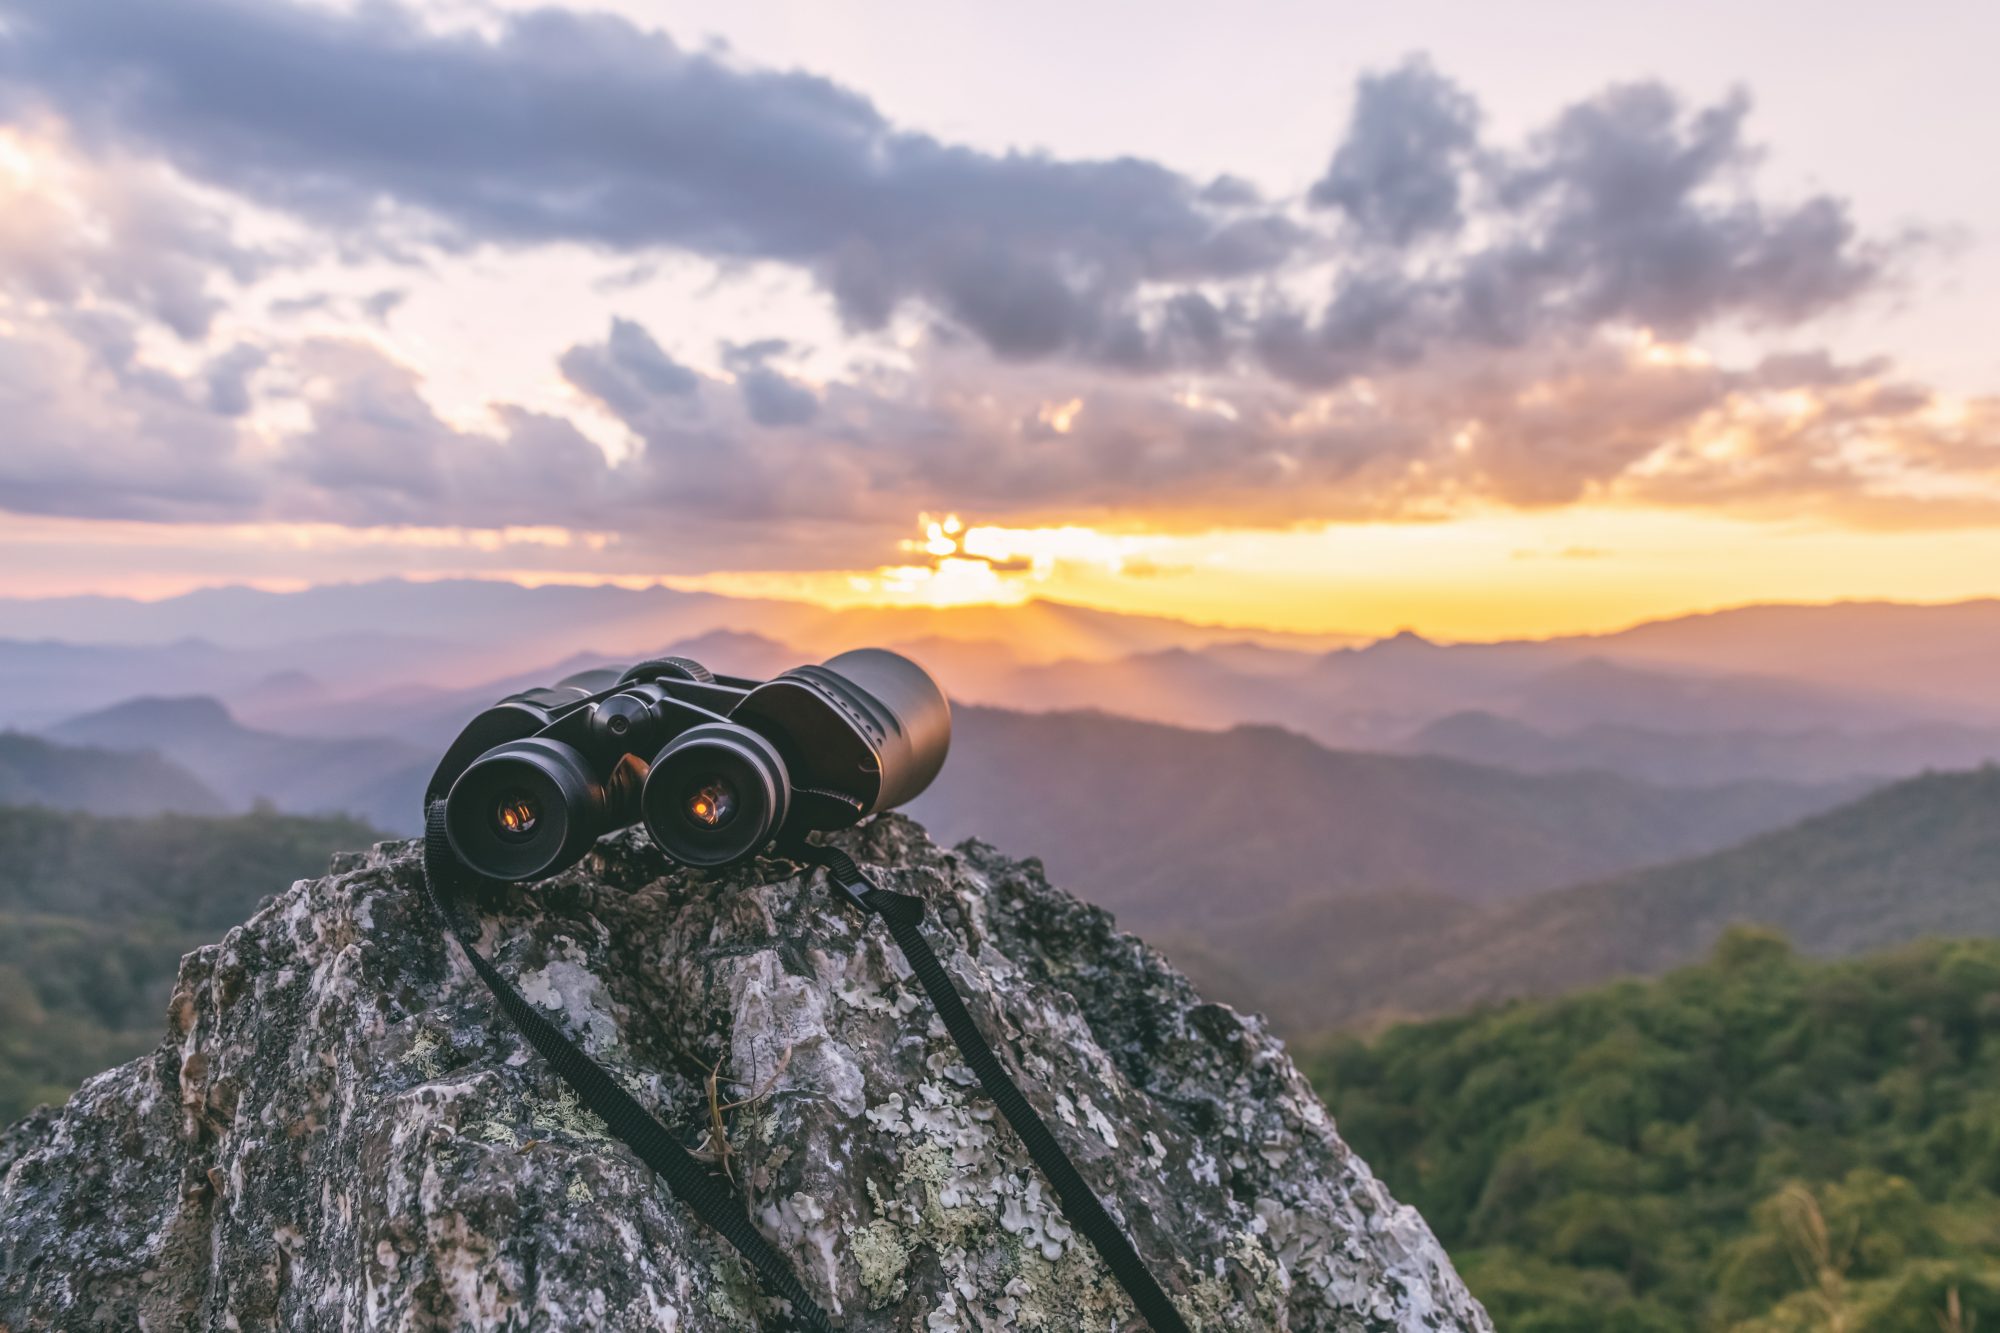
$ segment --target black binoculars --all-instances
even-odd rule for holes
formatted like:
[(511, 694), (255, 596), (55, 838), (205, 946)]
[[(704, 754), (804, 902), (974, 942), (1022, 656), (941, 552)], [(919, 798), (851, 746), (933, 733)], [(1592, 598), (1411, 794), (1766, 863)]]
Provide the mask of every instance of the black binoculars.
[(716, 676), (689, 658), (661, 658), (628, 668), (588, 671), (504, 698), (474, 718), (450, 746), (428, 784), (425, 801), (446, 800), (445, 827), (452, 850), (467, 866), (495, 880), (527, 881), (556, 873), (578, 862), (601, 835), (642, 820), (656, 846), (676, 861), (695, 867), (721, 867), (747, 859), (770, 845), (845, 826), (913, 799), (936, 778), (950, 746), (950, 707), (937, 683), (918, 664), (885, 649), (859, 649), (761, 681)]

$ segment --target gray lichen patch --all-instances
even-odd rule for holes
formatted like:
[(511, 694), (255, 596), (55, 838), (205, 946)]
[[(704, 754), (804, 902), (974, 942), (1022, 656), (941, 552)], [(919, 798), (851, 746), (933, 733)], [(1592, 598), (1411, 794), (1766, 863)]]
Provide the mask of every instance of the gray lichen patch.
[[(783, 1310), (528, 1049), (423, 908), (415, 846), (395, 843), (340, 858), (331, 876), (299, 883), (182, 967), (163, 1047), (0, 1134), (0, 1328), (646, 1329), (693, 1333), (786, 1328)], [(646, 1106), (738, 1183), (755, 1221), (850, 1333), (1125, 1333), (1132, 1309), (965, 1067), (880, 924), (859, 917), (815, 876), (775, 861), (708, 876), (673, 869), (636, 833), (607, 838), (577, 871), (479, 903), (486, 950)], [(1021, 863), (978, 844), (941, 851), (908, 820), (887, 817), (842, 838), (887, 885), (927, 901), (929, 936), (983, 1028), (1190, 1320), (1202, 1332), (1490, 1329), (1419, 1216), (1396, 1203), (1338, 1137), (1331, 1119), (1260, 1021), (1202, 1001), (1157, 955)]]

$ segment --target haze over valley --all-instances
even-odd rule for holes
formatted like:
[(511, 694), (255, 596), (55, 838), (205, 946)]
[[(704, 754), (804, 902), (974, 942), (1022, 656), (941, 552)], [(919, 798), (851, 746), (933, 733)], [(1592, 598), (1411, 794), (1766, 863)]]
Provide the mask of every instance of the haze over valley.
[[(283, 594), (224, 588), (148, 604), (102, 598), (0, 603), (0, 707), (12, 731), (0, 745), (0, 780), (11, 801), (102, 814), (270, 810), (358, 818), (388, 833), (416, 833), (420, 793), (439, 752), (468, 718), (503, 694), (585, 668), (672, 653), (759, 678), (864, 643), (898, 647), (936, 672), (956, 701), (952, 762), (911, 811), (946, 842), (972, 836), (1040, 854), (1053, 876), (1115, 911), (1211, 987), (1296, 1031), (1519, 994), (1685, 961), (1731, 919), (1799, 924), (1767, 895), (1729, 899), (1706, 915), (1664, 906), (1679, 885), (1752, 879), (1733, 859), (1823, 841), (1822, 820), (1858, 819), (1892, 860), (1910, 838), (1870, 800), (1943, 801), (1954, 787), (1895, 784), (1932, 770), (1974, 770), (2000, 759), (2000, 708), (1980, 670), (2000, 655), (2000, 603), (1745, 608), (1588, 637), (1449, 644), (1402, 632), (1380, 640), (1240, 631), (1063, 606), (843, 610), (667, 590), (383, 582)], [(1806, 934), (1805, 945), (1841, 952), (1941, 929), (1984, 929), (1983, 915), (1928, 915), (1913, 897), (1907, 913), (1876, 903), (1870, 928)], [(1580, 905), (1601, 902), (1666, 913), (1687, 933), (1634, 952)], [(1983, 805), (1963, 797), (1952, 807), (1975, 821)], [(1980, 851), (1958, 873), (1978, 877)]]

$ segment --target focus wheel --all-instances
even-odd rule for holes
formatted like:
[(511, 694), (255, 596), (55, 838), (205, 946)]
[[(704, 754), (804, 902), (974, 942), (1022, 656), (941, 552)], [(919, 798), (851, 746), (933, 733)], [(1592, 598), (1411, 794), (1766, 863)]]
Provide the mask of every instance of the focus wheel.
[(685, 679), (707, 684), (714, 684), (715, 677), (711, 671), (694, 659), (682, 657), (665, 657), (641, 662), (628, 669), (619, 680), (622, 684), (668, 678)]

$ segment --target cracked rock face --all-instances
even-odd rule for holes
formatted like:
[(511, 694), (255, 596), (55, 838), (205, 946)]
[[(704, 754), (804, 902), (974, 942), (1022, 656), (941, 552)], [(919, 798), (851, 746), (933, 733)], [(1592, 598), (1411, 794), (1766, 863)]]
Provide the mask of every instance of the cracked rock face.
[[(69, 1103), (0, 1132), (0, 1329), (652, 1329), (702, 1333), (787, 1326), (735, 1259), (566, 1089), (519, 1037), (423, 907), (416, 845), (391, 842), (290, 888), (222, 941), (186, 957), (158, 1052), (89, 1081)], [(769, 860), (721, 876), (676, 870), (630, 831), (563, 876), (478, 903), (488, 954), (650, 1107), (749, 1193), (758, 1223), (847, 1330), (1121, 1330), (1137, 1323), (1089, 1245), (1070, 1232), (1019, 1142), (982, 1096), (882, 926), (843, 903), (818, 874)], [(930, 939), (1030, 1097), (1199, 1330), (1490, 1330), (1421, 1217), (1395, 1202), (1337, 1136), (1329, 1115), (1261, 1024), (1203, 1000), (1156, 954), (1022, 863), (975, 843), (944, 852), (907, 819), (887, 816), (840, 840), (886, 886), (927, 900)]]

